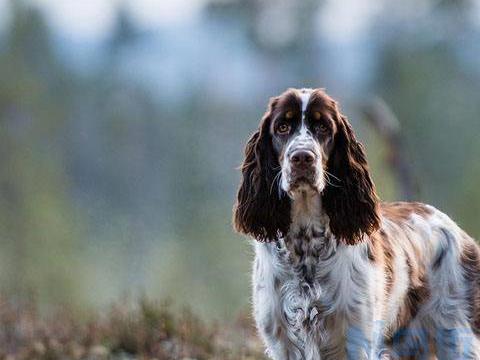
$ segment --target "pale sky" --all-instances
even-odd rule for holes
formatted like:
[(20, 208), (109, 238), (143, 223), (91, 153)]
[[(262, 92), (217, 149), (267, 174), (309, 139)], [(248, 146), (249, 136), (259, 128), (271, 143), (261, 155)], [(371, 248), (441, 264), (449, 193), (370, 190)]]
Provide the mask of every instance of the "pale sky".
[[(116, 8), (121, 4), (126, 5), (139, 26), (146, 29), (151, 29), (185, 23), (199, 15), (200, 11), (207, 0), (27, 0), (33, 3), (39, 5), (45, 12), (50, 24), (62, 35), (77, 39), (101, 39), (108, 36), (114, 25)], [(373, 18), (380, 13), (384, 5), (390, 3), (386, 0), (371, 0), (367, 1), (349, 0), (326, 0), (324, 10), (320, 14), (318, 24), (322, 34), (332, 41), (341, 43), (351, 41), (361, 35), (367, 28)], [(4, 29), (8, 23), (8, 5), (11, 0), (0, 0), (0, 30)], [(404, 6), (400, 7), (421, 13), (423, 0), (404, 0)], [(474, 12), (480, 15), (480, 1), (478, 1)], [(476, 17), (480, 26), (480, 16)]]
[[(154, 29), (159, 27), (185, 23), (195, 18), (199, 13), (206, 0), (70, 0), (29, 0), (30, 2), (38, 5), (44, 10), (48, 20), (55, 30), (67, 37), (79, 39), (100, 39), (107, 36), (115, 24), (115, 9), (121, 4), (127, 5), (134, 19), (140, 27), (147, 29)], [(336, 41), (347, 41), (354, 34), (358, 34), (366, 26), (373, 15), (379, 10), (382, 0), (373, 0), (362, 2), (355, 0), (327, 0), (325, 9), (319, 22), (323, 32)], [(8, 2), (16, 0), (0, 0), (0, 28), (6, 24), (8, 19)]]
[(357, 1), (359, 0), (326, 0), (323, 9), (319, 14), (318, 24), (323, 35), (330, 40), (338, 43), (346, 42), (361, 35), (368, 27), (372, 19), (381, 11), (384, 4), (383, 0)]
[[(148, 29), (186, 22), (198, 15), (203, 5), (206, 0), (80, 0), (28, 0), (32, 3), (39, 5), (44, 11), (50, 23), (55, 29), (68, 37), (91, 39), (101, 38), (107, 35), (114, 25), (116, 7), (123, 3), (127, 6), (138, 25)], [(8, 19), (8, 2), (16, 0), (0, 0), (0, 27), (5, 24)]]

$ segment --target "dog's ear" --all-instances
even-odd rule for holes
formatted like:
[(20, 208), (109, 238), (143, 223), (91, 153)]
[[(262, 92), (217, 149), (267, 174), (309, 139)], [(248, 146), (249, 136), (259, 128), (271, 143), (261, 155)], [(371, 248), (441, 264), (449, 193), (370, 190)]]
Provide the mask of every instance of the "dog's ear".
[(245, 158), (241, 166), (242, 178), (237, 197), (237, 201), (234, 207), (234, 213), (233, 220), (235, 229), (239, 232), (249, 235), (262, 242), (274, 241), (287, 234), (290, 224), (290, 200), (279, 187), (279, 180), (280, 164), (273, 148), (270, 132), (270, 126), (272, 119), (272, 113), (279, 99), (274, 97), (270, 101), (267, 111), (263, 117), (257, 130), (248, 141), (245, 150)]
[(337, 125), (332, 152), (327, 163), (327, 171), (331, 173), (334, 178), (338, 178), (338, 184), (327, 185), (323, 194), (323, 205), (330, 220), (330, 229), (337, 238), (348, 244), (353, 245), (362, 241), (365, 235), (369, 235), (378, 229), (380, 225), (378, 205), (378, 199), (373, 181), (370, 176), (365, 154), (362, 144), (357, 141), (351, 126), (346, 117), (341, 114), (335, 103), (333, 116)]

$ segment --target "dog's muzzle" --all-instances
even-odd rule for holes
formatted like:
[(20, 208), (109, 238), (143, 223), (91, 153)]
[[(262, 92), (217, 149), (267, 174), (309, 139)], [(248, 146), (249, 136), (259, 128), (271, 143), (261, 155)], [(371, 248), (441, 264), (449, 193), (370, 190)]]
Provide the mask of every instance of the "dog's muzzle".
[(315, 166), (317, 162), (317, 155), (312, 151), (308, 149), (297, 149), (289, 155), (290, 169), (290, 181), (291, 185), (297, 185), (295, 184), (305, 183), (313, 185), (315, 182), (316, 169)]

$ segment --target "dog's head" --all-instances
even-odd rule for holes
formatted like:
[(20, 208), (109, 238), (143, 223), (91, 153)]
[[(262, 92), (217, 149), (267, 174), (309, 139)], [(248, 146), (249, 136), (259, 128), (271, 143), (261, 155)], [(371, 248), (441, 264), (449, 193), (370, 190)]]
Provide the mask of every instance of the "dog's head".
[(260, 241), (272, 241), (287, 234), (290, 224), (291, 201), (301, 194), (308, 193), (316, 193), (321, 194), (323, 208), (330, 220), (329, 224), (331, 232), (339, 239), (349, 244), (354, 244), (362, 240), (364, 234), (370, 234), (379, 227), (378, 200), (374, 185), (371, 179), (362, 145), (357, 141), (348, 120), (340, 113), (337, 103), (321, 89), (289, 89), (280, 96), (272, 98), (257, 130), (248, 141), (245, 151), (245, 159), (242, 166), (243, 177), (234, 211), (234, 224), (237, 231), (250, 235)]

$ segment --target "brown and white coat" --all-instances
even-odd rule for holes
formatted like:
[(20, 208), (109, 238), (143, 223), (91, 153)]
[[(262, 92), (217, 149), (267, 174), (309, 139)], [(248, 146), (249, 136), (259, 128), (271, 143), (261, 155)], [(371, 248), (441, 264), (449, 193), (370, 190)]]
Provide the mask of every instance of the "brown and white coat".
[(378, 359), (480, 359), (480, 252), (476, 243), (447, 216), (431, 206), (419, 203), (379, 203), (370, 175), (363, 148), (356, 139), (348, 120), (340, 113), (337, 103), (321, 89), (290, 89), (281, 95), (272, 99), (258, 129), (247, 143), (242, 170), (243, 177), (234, 211), (234, 224), (237, 230), (254, 238), (255, 257), (253, 276), (253, 300), (255, 320), (270, 357), (275, 360)]

